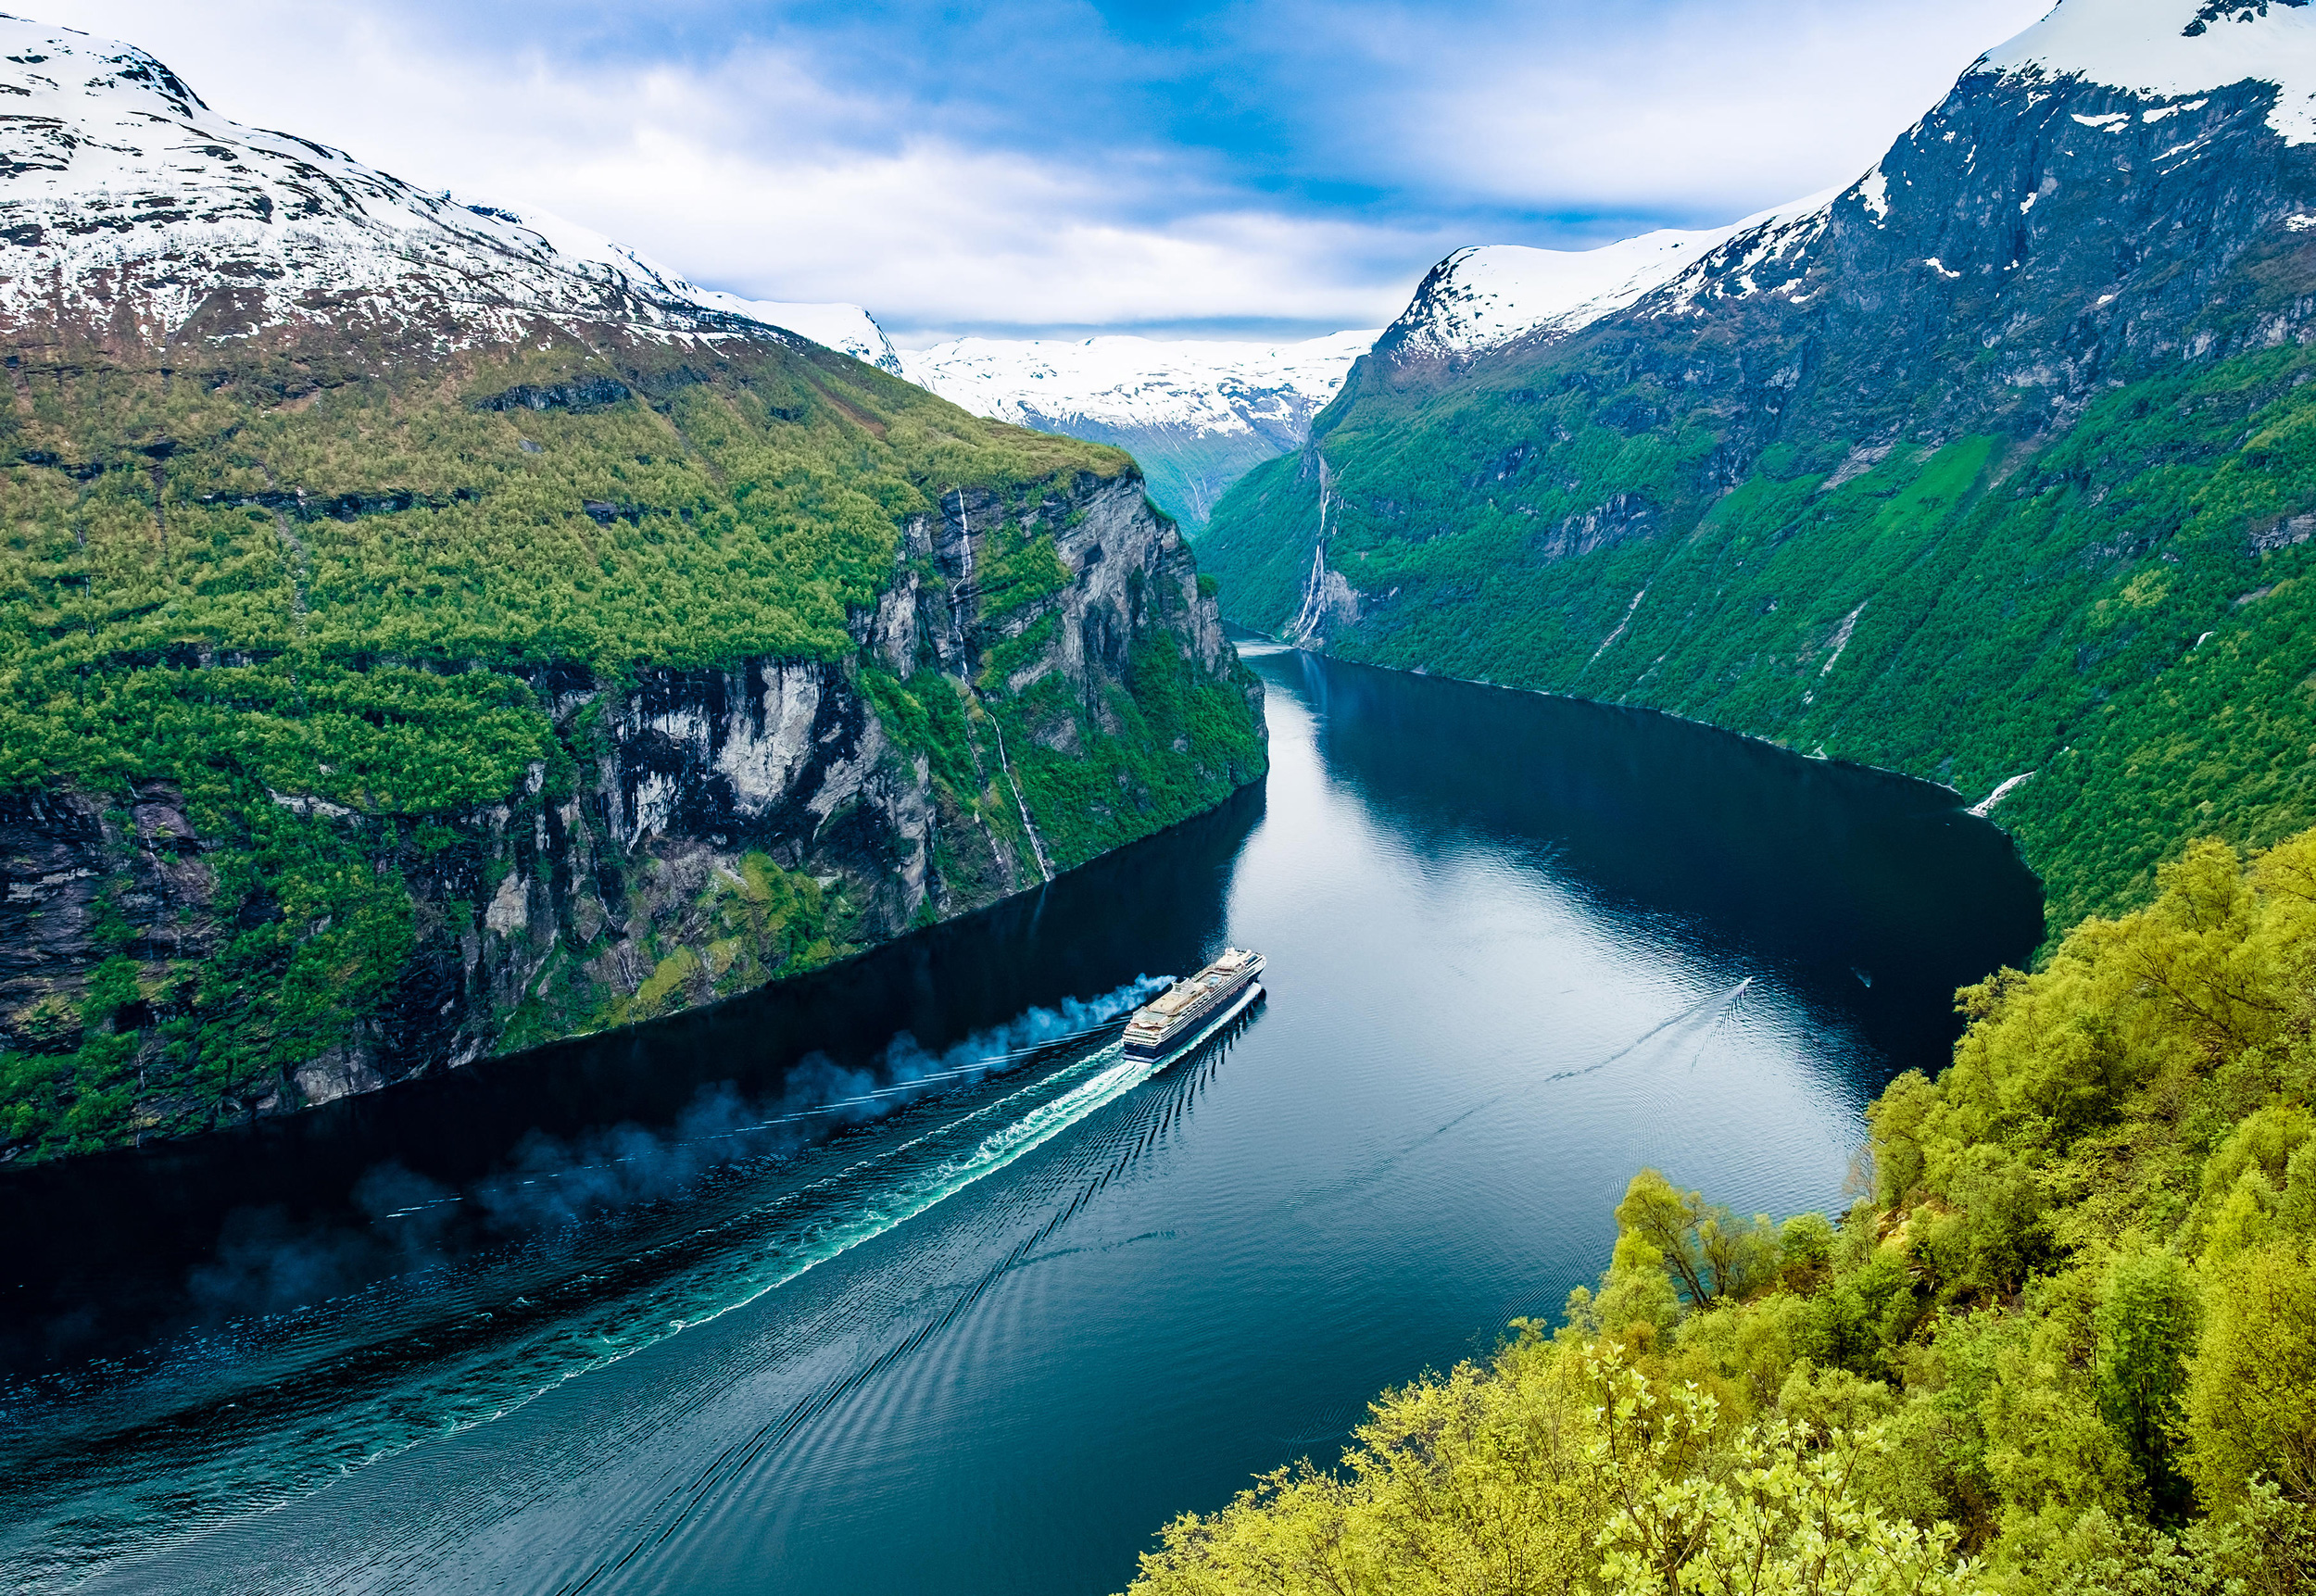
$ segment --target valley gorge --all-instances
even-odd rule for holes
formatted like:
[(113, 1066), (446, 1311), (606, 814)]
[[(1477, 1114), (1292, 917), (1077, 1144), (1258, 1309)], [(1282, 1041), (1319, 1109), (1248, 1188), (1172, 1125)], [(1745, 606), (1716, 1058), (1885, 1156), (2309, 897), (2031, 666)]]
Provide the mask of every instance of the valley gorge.
[[(176, 1595), (395, 1590), (843, 1596), (2303, 1596), (2316, 1562), (2316, 0), (2121, 0), (1392, 7), (862, 7), (321, 8), (201, 0), (142, 22), (220, 101), (135, 45), (0, 16), (0, 1590)], [(284, 116), (681, 247), (686, 272), (528, 203), (419, 183), (218, 107)]]

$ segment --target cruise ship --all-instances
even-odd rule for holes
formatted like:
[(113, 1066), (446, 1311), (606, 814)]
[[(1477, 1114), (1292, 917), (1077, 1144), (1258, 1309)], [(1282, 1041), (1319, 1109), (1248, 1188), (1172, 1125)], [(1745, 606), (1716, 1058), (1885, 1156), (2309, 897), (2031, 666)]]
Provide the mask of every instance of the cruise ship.
[(1165, 993), (1136, 1012), (1125, 1029), (1124, 1047), (1128, 1058), (1158, 1059), (1214, 1024), (1247, 1007), (1262, 995), (1263, 989), (1254, 980), (1265, 965), (1263, 956), (1250, 950), (1229, 949), (1195, 974), (1174, 984)]

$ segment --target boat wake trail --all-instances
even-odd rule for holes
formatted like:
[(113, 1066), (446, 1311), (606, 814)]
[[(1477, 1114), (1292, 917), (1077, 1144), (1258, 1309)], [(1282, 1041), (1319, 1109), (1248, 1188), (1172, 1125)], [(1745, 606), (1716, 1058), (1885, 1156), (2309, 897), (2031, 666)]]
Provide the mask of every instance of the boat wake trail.
[[(6, 1589), (67, 1589), (125, 1555), (151, 1555), (289, 1502), (422, 1441), (499, 1420), (560, 1385), (753, 1302), (1013, 1163), (1139, 1086), (1170, 1061), (1127, 1058), (1111, 1018), (1152, 984), (1136, 983), (1085, 1008), (1076, 1027), (1043, 1024), (1016, 1049), (978, 1049), (905, 1080), (689, 1138), (705, 1145), (788, 1125), (810, 1111), (865, 1108), (893, 1122), (804, 1151), (719, 1161), (709, 1177), (646, 1214), (657, 1224), (627, 1225), (560, 1253), (556, 1276), (541, 1279), (538, 1263), (396, 1283), (415, 1302), (372, 1300), (334, 1313), (238, 1326), (247, 1357), (208, 1355), (197, 1368), (163, 1368), (65, 1426), (45, 1425), (35, 1402), (0, 1426), (0, 1466), (21, 1482), (0, 1538)], [(1004, 1090), (994, 1077), (1026, 1062), (1056, 1065)], [(954, 1100), (926, 1094), (986, 1077), (991, 1088)], [(608, 1161), (573, 1165), (581, 1179), (598, 1179)], [(166, 1505), (154, 1495), (153, 1481), (168, 1481)]]
[(1290, 1211), (1328, 1204), (1375, 1186), (1408, 1157), (1515, 1099), (1548, 1085), (1594, 1074), (1638, 1052), (1653, 1040), (1689, 1027), (1703, 1027), (1698, 1048), (1691, 1060), (1692, 1069), (1720, 1026), (1752, 986), (1755, 978), (1747, 975), (1724, 991), (1710, 994), (1652, 1026), (1605, 1057), (1585, 1065), (1529, 1078), (1466, 1107), (1442, 1123), (1413, 1137), (1353, 1173), (1311, 1191), (1288, 1204)]
[[(902, 1334), (787, 1401), (717, 1451), (709, 1464), (664, 1490), (618, 1536), (612, 1549), (583, 1565), (555, 1588), (557, 1596), (572, 1596), (614, 1585), (632, 1563), (667, 1542), (690, 1519), (710, 1513), (749, 1474), (779, 1464), (782, 1451), (813, 1448), (807, 1432), (850, 1422), (839, 1411), (862, 1401), (883, 1375), (909, 1361), (958, 1324), (1008, 1276), (1029, 1264), (1077, 1251), (1046, 1245), (1173, 1127), (1210, 1078), (1230, 1039), (1247, 1024), (1242, 1005), (1202, 1028), (1192, 1044), (1156, 1061), (1133, 1060), (1105, 1049), (1096, 1072), (1040, 1111), (1045, 1116), (1009, 1128), (988, 1156), (1009, 1162), (1166, 1069), (1181, 1071), (1177, 1090), (1077, 1144), (1056, 1180), (1032, 1196), (1042, 1214), (991, 1263), (957, 1280), (952, 1290), (918, 1301), (921, 1311)], [(975, 1179), (1003, 1166), (993, 1161)]]
[(1709, 1018), (1716, 1027), (1754, 983), (1755, 977), (1746, 976), (1726, 991), (1711, 995), (1649, 1028), (1625, 1046), (1592, 1064), (1555, 1073), (1542, 1078), (1547, 1082), (1565, 1080), (1593, 1074), (1625, 1059), (1665, 1032), (1696, 1020)]

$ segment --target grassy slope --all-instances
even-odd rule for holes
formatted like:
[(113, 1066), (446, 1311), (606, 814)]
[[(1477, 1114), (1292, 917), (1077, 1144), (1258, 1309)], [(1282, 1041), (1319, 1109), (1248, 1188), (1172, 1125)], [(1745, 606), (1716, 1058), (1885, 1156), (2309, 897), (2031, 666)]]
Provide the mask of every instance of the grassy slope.
[[(223, 357), (208, 371), (129, 369), (94, 356), (12, 357), (13, 407), (0, 407), (0, 797), (67, 786), (129, 803), (138, 780), (176, 784), (205, 842), (228, 935), (199, 959), (158, 956), (111, 885), (98, 937), (111, 954), (84, 995), (53, 996), (11, 1022), (19, 1045), (0, 1054), (0, 1137), (55, 1151), (205, 1123), (380, 1013), (422, 930), (410, 885), (476, 845), (472, 813), (504, 801), (515, 823), (576, 791), (598, 754), (585, 713), (559, 732), (519, 672), (558, 663), (614, 679), (644, 667), (717, 667), (753, 656), (850, 662), (847, 619), (890, 578), (899, 522), (955, 487), (985, 487), (1033, 505), (1044, 485), (1130, 470), (1119, 452), (984, 422), (860, 363), (773, 347), (597, 352), (555, 336), (534, 346), (434, 362), (383, 354)], [(1173, 656), (1141, 661), (1121, 738), (1084, 724), (1089, 770), (1113, 780), (1099, 807), (1033, 756), (1023, 789), (1067, 864), (1205, 807), (1261, 767), (1259, 735), (1236, 694), (1194, 680)], [(966, 775), (996, 714), (1027, 745), (1028, 717), (997, 681), (968, 696), (940, 683), (909, 688), (850, 663), (952, 785), (943, 796), (1010, 836), (1020, 829), (1013, 796)], [(762, 861), (713, 913), (731, 986), (835, 957), (847, 929), (814, 885)], [(1009, 520), (993, 532), (980, 616), (995, 622), (1053, 591), (1053, 550)], [(534, 1038), (652, 1012), (650, 982), (631, 999), (525, 1016), (514, 1034)], [(581, 402), (543, 410), (485, 404), (522, 384), (579, 392)], [(273, 795), (310, 797), (350, 811), (334, 822), (283, 807)]]
[[(1717, 439), (1701, 424), (1625, 434), (1594, 420), (1612, 402), (1526, 390), (1517, 371), (1431, 396), (1387, 396), (1323, 418), (1325, 453), (1348, 496), (1328, 556), (1370, 602), (1366, 620), (1333, 645), (1342, 656), (1658, 707), (1820, 752), (1943, 779), (1975, 796), (2034, 769), (2000, 811), (2050, 886), (2054, 925), (2145, 897), (2158, 859), (2199, 832), (2260, 845), (2316, 820), (2316, 702), (2302, 681), (2316, 610), (2306, 545), (2257, 555), (2248, 538), (2316, 506), (2316, 364), (2292, 350), (2171, 371), (2106, 396), (2062, 438), (2033, 455), (1991, 436), (1899, 446), (1872, 469), (1827, 489), (1850, 450), (1847, 438), (1774, 446), (1735, 491), (1708, 501), (1697, 486)], [(1305, 457), (1261, 466), (1234, 490), (1199, 549), (1234, 619), (1271, 628), (1295, 611), (1316, 518)], [(1659, 507), (1655, 534), (1568, 559), (1539, 558), (1549, 530), (1623, 492)], [(1504, 468), (1506, 438), (1558, 436), (1542, 473), (1532, 460)], [(1863, 604), (1837, 662), (1832, 647), (1845, 619)]]

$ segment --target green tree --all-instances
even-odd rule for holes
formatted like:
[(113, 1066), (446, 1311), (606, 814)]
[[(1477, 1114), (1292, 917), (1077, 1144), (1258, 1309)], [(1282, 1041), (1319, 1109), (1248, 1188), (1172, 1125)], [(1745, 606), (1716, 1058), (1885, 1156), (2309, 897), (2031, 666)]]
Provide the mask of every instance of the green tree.
[(2300, 1247), (2282, 1241), (2246, 1252), (2220, 1266), (2208, 1285), (2202, 1338), (2183, 1395), (2188, 1441), (2185, 1470), (2208, 1511), (2240, 1508), (2257, 1479), (2272, 1479), (2287, 1501), (2305, 1508), (2316, 1505), (2316, 1274)]
[(2145, 1479), (2158, 1519), (2171, 1524), (2183, 1519), (2191, 1504), (2189, 1484), (2174, 1459), (2189, 1364), (2194, 1352), (2201, 1311), (2201, 1297), (2185, 1263), (2169, 1252), (2150, 1250), (2120, 1253), (2106, 1273), (2096, 1312), (2096, 1376), (2102, 1414), (2124, 1439)]
[(1707, 1307), (1725, 1296), (1743, 1296), (1767, 1280), (1778, 1263), (1777, 1234), (1764, 1216), (1741, 1222), (1728, 1209), (1706, 1203), (1698, 1191), (1682, 1192), (1654, 1169), (1644, 1169), (1634, 1176), (1615, 1212), (1620, 1234), (1648, 1250), (1675, 1279), (1690, 1302)]

